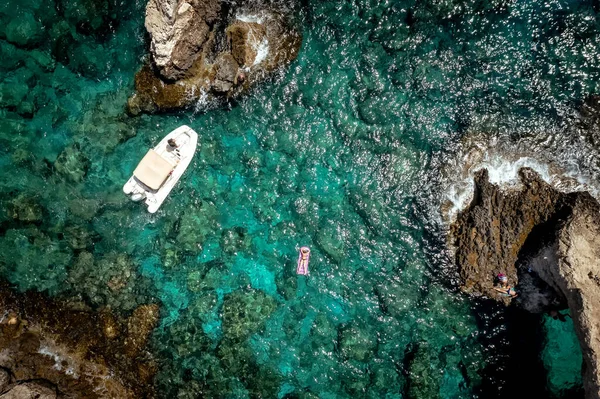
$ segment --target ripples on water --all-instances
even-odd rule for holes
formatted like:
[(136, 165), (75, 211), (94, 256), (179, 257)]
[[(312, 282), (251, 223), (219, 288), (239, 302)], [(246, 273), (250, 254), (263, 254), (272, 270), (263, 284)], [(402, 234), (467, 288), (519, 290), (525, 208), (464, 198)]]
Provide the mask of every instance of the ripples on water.
[[(25, 30), (41, 24), (40, 39), (24, 51), (3, 40), (0, 147), (2, 220), (0, 262), (3, 275), (22, 289), (46, 290), (53, 295), (80, 296), (91, 304), (128, 312), (137, 304), (160, 299), (163, 317), (152, 347), (162, 366), (157, 381), (162, 396), (297, 397), (422, 397), (467, 398), (514, 394), (524, 381), (539, 392), (545, 389), (545, 375), (538, 361), (540, 321), (470, 302), (456, 292), (455, 276), (447, 254), (440, 205), (450, 198), (457, 206), (468, 197), (468, 173), (481, 164), (506, 163), (525, 156), (553, 175), (576, 177), (564, 180), (567, 188), (597, 181), (599, 167), (593, 138), (577, 124), (579, 103), (598, 89), (598, 25), (593, 2), (537, 1), (444, 2), (440, 1), (308, 1), (290, 5), (299, 14), (305, 40), (298, 61), (237, 103), (223, 109), (129, 118), (122, 112), (144, 54), (143, 2), (117, 4), (97, 32), (77, 17), (93, 3), (33, 2), (5, 2), (0, 9), (5, 37), (15, 42), (16, 32), (8, 33), (10, 21), (28, 21)], [(200, 147), (192, 166), (159, 213), (153, 217), (121, 196), (121, 187), (148, 146), (183, 122), (200, 132)], [(312, 247), (310, 278), (294, 275), (298, 246)], [(547, 389), (557, 392), (581, 383), (567, 377)], [(520, 377), (509, 367), (515, 361), (535, 371)], [(115, 277), (127, 281), (123, 289), (106, 288)], [(577, 374), (577, 365), (563, 373)]]

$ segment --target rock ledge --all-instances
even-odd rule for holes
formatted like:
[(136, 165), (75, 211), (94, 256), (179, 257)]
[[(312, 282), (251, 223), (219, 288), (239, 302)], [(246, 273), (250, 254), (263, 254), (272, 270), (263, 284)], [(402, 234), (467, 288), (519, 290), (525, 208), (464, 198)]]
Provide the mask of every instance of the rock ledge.
[[(519, 171), (522, 184), (521, 190), (504, 190), (489, 182), (487, 171), (483, 170), (476, 173), (474, 198), (470, 206), (459, 214), (450, 231), (456, 251), (456, 260), (462, 282), (463, 291), (475, 295), (481, 295), (507, 302), (506, 298), (500, 297), (493, 289), (494, 277), (501, 272), (507, 274), (511, 282), (519, 287), (519, 280), (532, 275), (538, 276), (549, 286), (559, 303), (567, 304), (570, 309), (584, 358), (584, 386), (587, 399), (600, 399), (600, 205), (587, 191), (567, 194), (559, 192), (546, 183), (531, 169), (524, 168)], [(519, 301), (526, 307), (529, 293), (523, 292)]]

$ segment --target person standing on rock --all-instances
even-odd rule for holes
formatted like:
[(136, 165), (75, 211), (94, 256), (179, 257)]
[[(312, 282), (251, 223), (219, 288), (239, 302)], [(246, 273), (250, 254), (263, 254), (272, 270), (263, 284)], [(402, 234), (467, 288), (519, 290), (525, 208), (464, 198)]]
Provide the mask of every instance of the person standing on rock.
[(498, 276), (499, 286), (493, 288), (497, 291), (501, 293), (506, 296), (513, 298), (517, 297), (518, 295), (514, 288), (509, 285), (508, 282), (508, 278), (505, 274), (501, 273)]

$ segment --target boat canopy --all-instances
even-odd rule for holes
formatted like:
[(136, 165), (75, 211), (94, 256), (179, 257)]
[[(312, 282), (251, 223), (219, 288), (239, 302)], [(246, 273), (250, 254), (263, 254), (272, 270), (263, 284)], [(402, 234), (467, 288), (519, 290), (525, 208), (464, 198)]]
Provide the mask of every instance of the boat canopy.
[(159, 154), (151, 148), (138, 165), (133, 174), (139, 181), (153, 190), (158, 190), (165, 181), (174, 168), (175, 165), (159, 155)]

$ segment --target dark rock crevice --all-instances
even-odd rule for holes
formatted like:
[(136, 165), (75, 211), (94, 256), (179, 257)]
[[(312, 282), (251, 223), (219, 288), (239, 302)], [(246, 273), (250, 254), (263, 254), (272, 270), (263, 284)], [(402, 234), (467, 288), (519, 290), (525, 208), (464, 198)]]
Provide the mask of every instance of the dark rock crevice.
[(583, 192), (566, 194), (559, 192), (546, 183), (531, 169), (524, 168), (519, 171), (522, 187), (504, 190), (490, 183), (485, 169), (476, 173), (474, 199), (468, 208), (459, 214), (451, 229), (451, 236), (456, 249), (456, 260), (464, 292), (485, 298), (491, 298), (508, 304), (510, 299), (500, 295), (493, 289), (497, 273), (507, 274), (511, 285), (521, 288), (521, 295), (516, 301), (525, 309), (535, 312), (540, 312), (569, 306), (584, 358), (584, 386), (587, 399), (600, 399), (600, 371), (598, 365), (600, 357), (600, 292), (594, 278), (600, 274), (600, 205), (589, 193)]

